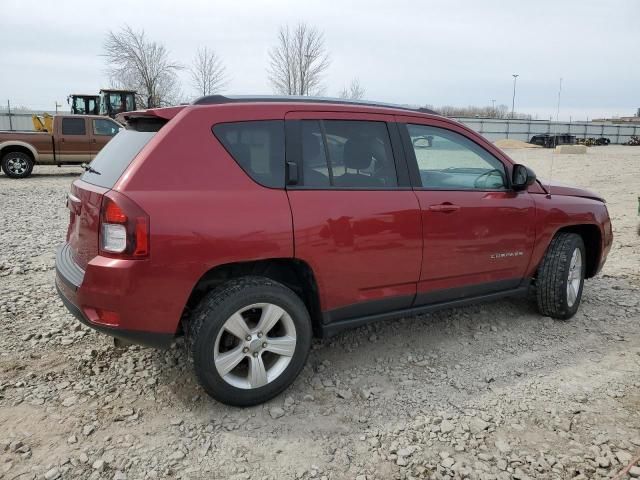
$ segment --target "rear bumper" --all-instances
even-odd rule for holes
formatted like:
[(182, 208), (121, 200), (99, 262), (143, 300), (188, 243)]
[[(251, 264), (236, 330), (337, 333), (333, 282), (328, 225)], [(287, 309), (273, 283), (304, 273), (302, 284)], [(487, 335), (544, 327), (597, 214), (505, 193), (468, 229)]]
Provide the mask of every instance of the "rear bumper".
[[(97, 297), (84, 285), (85, 273), (74, 261), (67, 243), (58, 249), (55, 262), (56, 272), (55, 282), (57, 291), (65, 307), (82, 323), (97, 331), (128, 342), (156, 348), (168, 348), (175, 337), (174, 333), (155, 332), (127, 329), (129, 328), (112, 327), (92, 322), (83, 311), (83, 297), (92, 298)], [(117, 312), (124, 318), (130, 317), (124, 309)], [(92, 302), (90, 307), (103, 307)], [(127, 304), (125, 302), (119, 302), (115, 303)]]

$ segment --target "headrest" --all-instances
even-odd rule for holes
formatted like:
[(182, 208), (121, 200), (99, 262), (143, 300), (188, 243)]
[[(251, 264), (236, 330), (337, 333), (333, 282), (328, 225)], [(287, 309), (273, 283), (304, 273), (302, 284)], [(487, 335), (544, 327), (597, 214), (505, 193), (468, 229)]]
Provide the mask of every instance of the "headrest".
[(345, 143), (343, 153), (343, 158), (345, 166), (348, 168), (360, 170), (366, 169), (371, 165), (373, 153), (373, 147), (372, 143), (376, 139), (369, 137), (355, 137), (350, 139)]
[(304, 130), (302, 141), (303, 143), (303, 153), (304, 157), (310, 159), (314, 159), (321, 155), (320, 144), (320, 138), (308, 130)]

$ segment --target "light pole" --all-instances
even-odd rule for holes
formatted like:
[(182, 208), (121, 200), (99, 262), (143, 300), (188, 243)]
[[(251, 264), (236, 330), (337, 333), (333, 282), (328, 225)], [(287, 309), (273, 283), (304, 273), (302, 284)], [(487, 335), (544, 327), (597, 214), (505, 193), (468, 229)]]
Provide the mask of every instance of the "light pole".
[(558, 96), (557, 107), (556, 118), (556, 122), (560, 121), (559, 120), (559, 114), (561, 97), (562, 85), (562, 78), (560, 78), (559, 85)]
[(516, 83), (517, 79), (519, 75), (517, 74), (512, 74), (513, 80), (514, 78), (513, 87), (512, 107), (511, 117), (513, 120), (514, 116), (515, 103)]

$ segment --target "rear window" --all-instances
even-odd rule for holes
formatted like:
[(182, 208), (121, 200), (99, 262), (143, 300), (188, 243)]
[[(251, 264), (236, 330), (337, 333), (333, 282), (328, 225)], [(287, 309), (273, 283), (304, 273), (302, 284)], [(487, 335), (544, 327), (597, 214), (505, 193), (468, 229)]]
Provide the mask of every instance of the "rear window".
[(246, 173), (255, 181), (264, 186), (274, 188), (283, 188), (285, 172), (285, 146), (284, 121), (274, 120), (254, 121), (227, 123), (215, 125), (212, 130), (215, 136)]
[(89, 183), (107, 188), (112, 188), (116, 182), (124, 172), (131, 162), (145, 145), (149, 142), (156, 132), (141, 132), (133, 130), (123, 129), (111, 140), (102, 149), (90, 164), (91, 168), (100, 173), (94, 173), (86, 170), (80, 179)]

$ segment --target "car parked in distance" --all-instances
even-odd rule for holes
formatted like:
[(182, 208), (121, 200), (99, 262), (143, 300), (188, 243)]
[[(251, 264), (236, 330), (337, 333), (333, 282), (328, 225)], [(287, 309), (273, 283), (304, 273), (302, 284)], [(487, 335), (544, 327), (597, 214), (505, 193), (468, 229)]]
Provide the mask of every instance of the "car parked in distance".
[(594, 277), (602, 267), (612, 244), (612, 229), (605, 202), (598, 194), (575, 187), (541, 183), (527, 166), (514, 163), (504, 152), (464, 125), (431, 112), (378, 104), (298, 97), (233, 97), (209, 96), (183, 106), (125, 113), (126, 127), (97, 155), (80, 179), (73, 182), (67, 202), (71, 215), (65, 242), (56, 255), (56, 286), (65, 305), (81, 322), (121, 340), (164, 348), (184, 333), (200, 383), (211, 396), (224, 403), (243, 406), (261, 403), (279, 394), (292, 383), (305, 364), (313, 336), (325, 337), (363, 324), (535, 291), (540, 314), (560, 319), (572, 318), (579, 306), (585, 278)]
[(110, 118), (98, 116), (64, 115), (54, 115), (52, 132), (0, 131), (0, 167), (7, 176), (13, 178), (25, 178), (31, 175), (34, 165), (74, 165), (90, 162), (98, 153), (120, 130), (122, 126)]
[(560, 145), (571, 145), (576, 144), (576, 136), (568, 134), (539, 134), (532, 136), (529, 142), (531, 144), (541, 146), (547, 148), (554, 148)]

